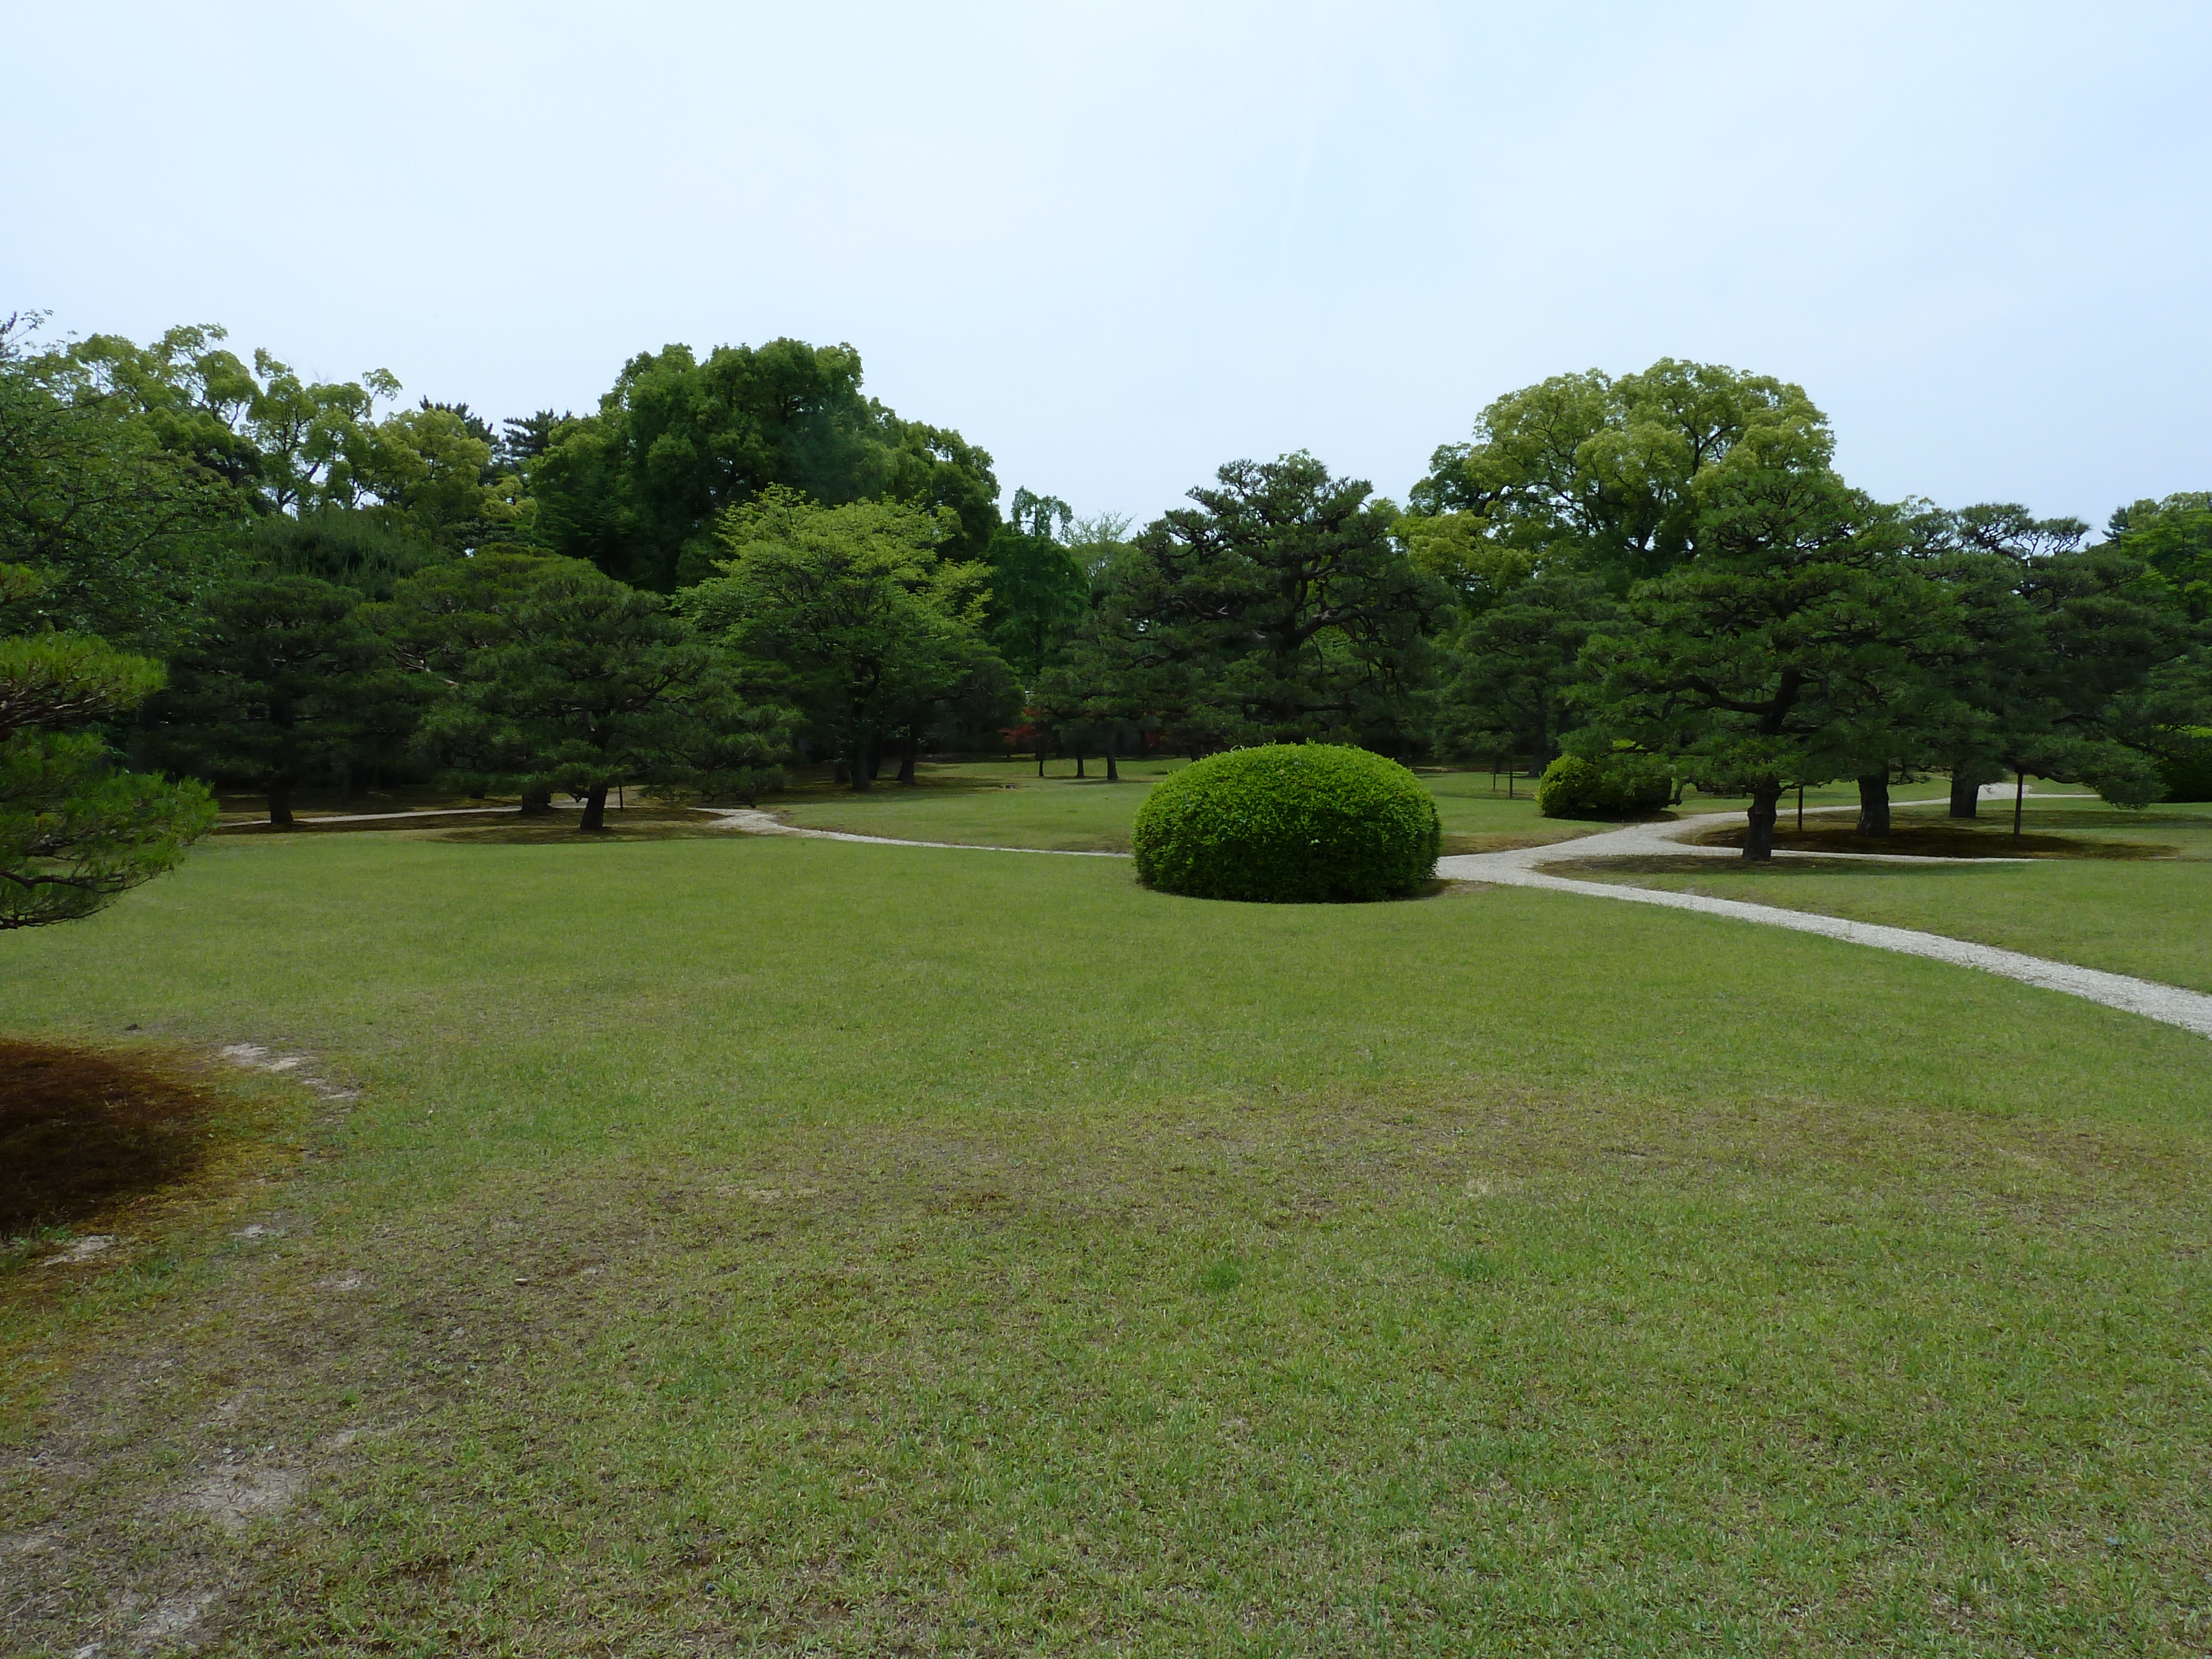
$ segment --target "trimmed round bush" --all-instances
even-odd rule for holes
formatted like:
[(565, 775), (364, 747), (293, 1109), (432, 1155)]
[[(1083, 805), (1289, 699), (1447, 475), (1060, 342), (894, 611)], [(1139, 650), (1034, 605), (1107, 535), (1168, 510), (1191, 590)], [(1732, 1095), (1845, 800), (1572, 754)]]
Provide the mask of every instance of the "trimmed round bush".
[(1136, 816), (1133, 841), (1138, 875), (1150, 887), (1191, 896), (1263, 902), (1361, 902), (1391, 898), (1413, 892), (1432, 878), (1440, 847), (1440, 823), (1432, 798), (1406, 767), (1358, 747), (1322, 744), (1276, 744), (1234, 750), (1206, 758), (1172, 775), (1152, 791)]
[(2179, 803), (2197, 803), (2212, 801), (2212, 746), (2201, 747), (2189, 753), (2163, 755), (2156, 758), (2155, 765), (2165, 787), (2165, 800)]
[(1620, 817), (1665, 808), (1672, 796), (1672, 779), (1647, 757), (1625, 757), (1602, 761), (1576, 755), (1563, 755), (1551, 763), (1537, 783), (1539, 814), (1551, 817)]

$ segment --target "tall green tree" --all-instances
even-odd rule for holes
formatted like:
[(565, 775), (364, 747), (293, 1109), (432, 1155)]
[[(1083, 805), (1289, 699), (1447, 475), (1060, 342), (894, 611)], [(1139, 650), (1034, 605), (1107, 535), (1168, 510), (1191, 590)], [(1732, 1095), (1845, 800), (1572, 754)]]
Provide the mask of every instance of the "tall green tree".
[(375, 723), (412, 724), (390, 712), (388, 705), (405, 696), (390, 672), (382, 644), (357, 615), (362, 596), (351, 589), (304, 576), (246, 577), (220, 583), (203, 597), (201, 627), (172, 660), (172, 685), (153, 706), (155, 726), (146, 735), (149, 750), (166, 766), (264, 794), (270, 824), (290, 825), (293, 793), (313, 776), (337, 774), (377, 738)]
[(902, 419), (863, 392), (860, 357), (850, 346), (819, 347), (781, 338), (759, 347), (720, 346), (702, 360), (684, 344), (632, 358), (593, 416), (557, 425), (528, 471), (541, 537), (554, 551), (590, 561), (611, 575), (653, 591), (670, 592), (714, 574), (721, 515), (765, 489), (781, 485), (830, 507), (874, 499), (907, 502), (941, 514), (949, 552), (962, 561), (981, 558), (1000, 524), (990, 457), (951, 431)]
[(1012, 679), (986, 640), (988, 567), (944, 556), (954, 536), (950, 514), (890, 501), (867, 501), (827, 507), (776, 486), (723, 515), (719, 574), (684, 596), (684, 613), (772, 674), (774, 684), (807, 715), (814, 735), (845, 763), (854, 790), (868, 790), (886, 746), (896, 744), (908, 757), (902, 774), (911, 781), (911, 757), (932, 720), (956, 703), (1010, 703)]
[(1054, 657), (1069, 630), (1085, 615), (1090, 597), (1088, 572), (1071, 543), (1073, 514), (1066, 502), (1018, 488), (1007, 523), (994, 532), (983, 556), (991, 571), (988, 635), (993, 646), (1025, 682), (1032, 686)]
[(496, 551), (459, 564), (434, 568), (398, 584), (392, 601), (370, 613), (404, 663), (447, 690), (423, 723), (422, 748), (450, 771), (475, 782), (507, 784), (524, 793), (526, 811), (558, 788), (582, 799), (580, 832), (602, 830), (609, 791), (624, 782), (755, 793), (787, 744), (787, 716), (781, 709), (746, 700), (726, 661), (661, 597), (629, 587), (580, 561)]
[(1105, 670), (1130, 703), (1146, 708), (1171, 738), (1198, 748), (1224, 741), (1324, 739), (1403, 747), (1415, 726), (1414, 699), (1428, 666), (1427, 635), (1447, 612), (1449, 597), (1437, 578), (1415, 563), (1391, 534), (1397, 514), (1364, 481), (1334, 478), (1320, 461), (1301, 452), (1264, 465), (1242, 460), (1219, 469), (1217, 487), (1190, 491), (1195, 506), (1166, 514), (1104, 568), (1097, 623)]
[(1690, 555), (1699, 512), (1696, 481), (1753, 434), (1785, 434), (1800, 447), (1826, 443), (1826, 420), (1800, 386), (1720, 366), (1663, 359), (1640, 374), (1614, 377), (1597, 371), (1556, 377), (1500, 398), (1483, 410), (1472, 441), (1441, 446), (1410, 497), (1413, 515), (1434, 519), (1462, 515), (1471, 542), (1516, 553), (1536, 569), (1570, 565), (1602, 578), (1618, 593), (1632, 581), (1661, 574)]
[[(45, 629), (0, 635), (0, 931), (81, 918), (173, 866), (216, 822), (215, 805), (203, 785), (128, 772), (100, 734), (98, 726), (134, 708), (163, 684), (160, 664), (115, 649), (88, 635)], [(22, 566), (0, 565), (0, 630), (27, 618), (27, 608), (42, 585), (35, 573)]]
[(1753, 433), (1698, 480), (1689, 556), (1666, 574), (1637, 583), (1624, 599), (1624, 626), (1590, 639), (1583, 655), (1591, 679), (1583, 691), (1603, 731), (1685, 766), (1708, 785), (1751, 795), (1746, 858), (1770, 859), (1778, 798), (1788, 786), (1851, 774), (1863, 762), (1854, 725), (1869, 708), (1919, 685), (1919, 662), (1941, 648), (1956, 623), (1948, 595), (1906, 557), (1896, 514), (1846, 485), (1832, 470), (1825, 433), (1771, 428)]
[(17, 599), (18, 630), (47, 629), (94, 635), (125, 647), (161, 653), (188, 627), (198, 592), (223, 574), (244, 516), (235, 496), (216, 475), (165, 444), (125, 398), (83, 392), (52, 374), (53, 357), (30, 350), (35, 319), (0, 321), (0, 560), (36, 572), (34, 591)]

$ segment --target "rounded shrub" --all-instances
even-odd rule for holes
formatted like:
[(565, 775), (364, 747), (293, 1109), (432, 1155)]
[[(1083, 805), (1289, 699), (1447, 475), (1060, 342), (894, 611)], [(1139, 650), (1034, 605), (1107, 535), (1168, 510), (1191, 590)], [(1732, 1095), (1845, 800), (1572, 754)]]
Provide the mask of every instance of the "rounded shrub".
[(1172, 775), (1154, 789), (1137, 814), (1133, 838), (1138, 875), (1151, 887), (1189, 896), (1267, 902), (1357, 902), (1386, 899), (1413, 892), (1432, 878), (1440, 845), (1440, 824), (1433, 799), (1409, 770), (1396, 763), (1354, 746), (1276, 744), (1216, 755)]
[(2211, 736), (2212, 732), (2191, 728), (2188, 735), (2201, 739), (2190, 749), (2159, 756), (2154, 763), (2164, 786), (2164, 799), (2170, 802), (2191, 803), (2212, 801), (2212, 744), (2200, 740)]
[(1540, 814), (1551, 817), (1618, 817), (1656, 811), (1667, 805), (1672, 796), (1672, 779), (1648, 757), (1622, 756), (1601, 760), (1569, 754), (1554, 760), (1539, 780), (1536, 793)]

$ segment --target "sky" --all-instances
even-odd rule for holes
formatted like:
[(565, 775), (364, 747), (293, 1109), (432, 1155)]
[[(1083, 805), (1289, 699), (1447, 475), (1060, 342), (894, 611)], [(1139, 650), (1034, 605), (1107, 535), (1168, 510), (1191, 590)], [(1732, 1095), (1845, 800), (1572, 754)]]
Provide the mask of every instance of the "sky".
[(530, 3), (81, 4), (16, 9), (0, 134), (0, 310), (47, 310), (51, 332), (154, 335), (175, 322), (211, 322), (323, 379), (389, 368), (408, 391), (498, 416), (590, 408), (637, 351), (794, 337), (859, 348), (869, 391), (906, 416), (956, 428), (994, 454), (999, 480), (1146, 521), (1229, 460), (1303, 449), (1401, 499), (1439, 443), (1464, 440), (1488, 401), (1552, 374), (1692, 358), (1796, 380), (1832, 418), (1844, 475), (1881, 497), (2012, 501), (2099, 523), (2118, 503), (2212, 485), (2212, 5), (2001, 3), (1154, 4)]

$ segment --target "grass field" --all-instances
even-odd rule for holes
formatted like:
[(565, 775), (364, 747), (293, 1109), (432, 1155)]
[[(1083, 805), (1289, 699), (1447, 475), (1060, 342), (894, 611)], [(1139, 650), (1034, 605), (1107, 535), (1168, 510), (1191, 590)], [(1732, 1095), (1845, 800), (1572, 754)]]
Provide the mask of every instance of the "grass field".
[(2200, 1038), (1994, 977), (1719, 921), (1504, 888), (1368, 908), (1216, 906), (1146, 893), (1122, 864), (733, 837), (519, 845), (408, 833), (226, 839), (92, 922), (0, 939), (7, 1030), (179, 1057), (243, 1041), (301, 1051), (362, 1097), (341, 1106), (255, 1078), (204, 1176), (73, 1224), (125, 1242), (81, 1266), (42, 1266), (63, 1232), (5, 1253), (0, 1648), (38, 1655), (191, 1639), (220, 1653), (2201, 1653), (2212, 1638), (2212, 1405), (2203, 1310), (2212, 1285), (2212, 1076)]
[[(1595, 860), (1561, 872), (1739, 899), (1929, 931), (2212, 993), (2212, 939), (2205, 922), (2212, 912), (2212, 804), (2164, 805), (2132, 812), (2090, 800), (2031, 800), (2024, 814), (2023, 830), (2033, 836), (2075, 842), (2085, 854), (2118, 848), (2157, 853), (2156, 859), (2039, 859), (2027, 865), (1914, 866), (1779, 861), (1762, 867), (1723, 860), (1630, 864)], [(2011, 811), (1985, 806), (1975, 829), (1996, 853), (2008, 849)], [(1899, 813), (1901, 826), (1917, 814)]]

